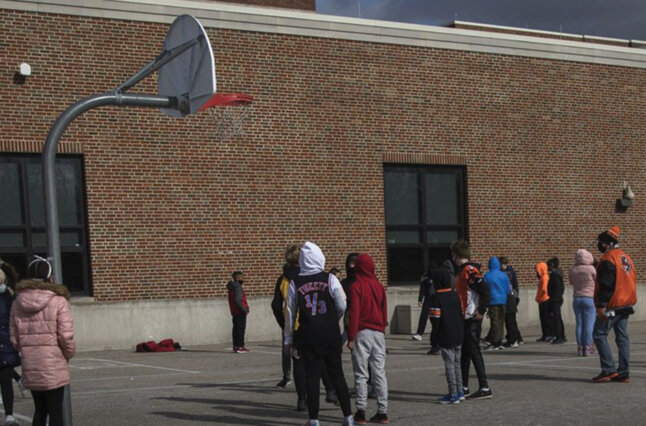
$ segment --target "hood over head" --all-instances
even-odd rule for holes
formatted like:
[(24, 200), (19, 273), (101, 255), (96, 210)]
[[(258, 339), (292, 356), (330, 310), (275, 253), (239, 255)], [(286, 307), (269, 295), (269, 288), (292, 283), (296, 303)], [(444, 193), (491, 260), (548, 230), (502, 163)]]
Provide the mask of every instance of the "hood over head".
[(575, 254), (575, 258), (574, 261), (575, 265), (593, 265), (594, 261), (594, 257), (593, 256), (590, 252), (585, 249), (578, 249)]
[(15, 303), (24, 311), (28, 313), (36, 313), (41, 311), (47, 306), (51, 299), (57, 296), (61, 296), (69, 299), (70, 295), (68, 290), (64, 285), (51, 283), (40, 280), (24, 280), (19, 283), (16, 288), (18, 295)]
[(494, 256), (493, 256), (489, 258), (488, 266), (489, 270), (494, 271), (500, 271), (501, 269), (501, 265), (499, 260), (498, 257)]
[(536, 264), (536, 268), (535, 266), (537, 272), (540, 277), (548, 275), (548, 268), (546, 263), (544, 262), (540, 262)]
[(299, 275), (313, 275), (324, 271), (325, 267), (325, 258), (320, 248), (314, 243), (308, 241), (303, 244), (300, 250), (299, 259), (300, 271)]
[(374, 260), (370, 255), (363, 253), (358, 256), (356, 261), (355, 268), (355, 272), (357, 277), (368, 278), (376, 278)]

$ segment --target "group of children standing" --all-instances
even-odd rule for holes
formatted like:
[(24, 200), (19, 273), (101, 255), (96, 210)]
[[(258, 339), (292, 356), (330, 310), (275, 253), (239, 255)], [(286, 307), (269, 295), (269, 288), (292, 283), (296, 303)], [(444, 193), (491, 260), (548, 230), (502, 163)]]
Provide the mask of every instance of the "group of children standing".
[[(386, 351), (387, 302), (384, 287), (376, 278), (373, 259), (367, 254), (350, 253), (346, 262), (347, 277), (341, 283), (336, 275), (325, 271), (325, 256), (316, 244), (307, 241), (301, 248), (289, 247), (285, 255), (286, 265), (276, 283), (272, 309), (282, 332), (284, 345), (283, 378), (276, 386), (285, 388), (290, 382), (290, 364), (292, 364), (298, 397), (297, 410), (308, 409), (310, 426), (318, 425), (320, 382), (322, 378), (326, 387), (326, 401), (340, 405), (344, 416), (343, 425), (365, 424), (369, 381), (375, 389), (378, 407), (370, 422), (388, 424), (388, 388), (385, 371)], [(470, 261), (470, 247), (466, 240), (458, 240), (451, 244), (452, 263), (433, 268), (424, 277), (420, 300), (423, 310), (415, 340), (421, 340), (422, 324), (429, 317), (432, 325), (430, 353), (442, 353), (449, 393), (438, 399), (442, 404), (456, 404), (468, 399), (492, 398), (480, 345), (483, 318), (488, 311), (491, 322), (490, 334), (486, 339), (489, 349), (501, 349), (504, 336), (508, 346), (517, 347), (522, 340), (515, 318), (519, 299), (516, 275), (505, 257), (489, 259), (489, 270), (483, 277), (479, 264)], [(594, 257), (582, 248), (575, 253), (575, 265), (569, 270), (569, 279), (574, 288), (574, 308), (577, 320), (576, 331), (579, 355), (595, 354), (594, 345), (599, 349), (602, 371), (593, 381), (629, 381), (629, 342), (626, 325), (636, 299), (636, 280), (633, 261), (618, 247), (619, 228), (614, 227), (598, 236), (599, 248), (603, 255), (596, 268)], [(566, 342), (561, 311), (563, 302), (564, 282), (557, 257), (536, 264), (538, 283), (536, 300), (539, 304), (542, 335), (538, 340), (557, 344)], [(234, 352), (248, 352), (239, 337), (236, 315), (246, 315), (249, 310), (245, 297), (236, 288), (242, 284), (242, 273), (236, 272), (228, 286), (234, 326)], [(356, 413), (351, 413), (350, 394), (343, 372), (341, 358), (344, 339), (351, 352), (356, 389)], [(615, 329), (620, 356), (619, 369), (615, 369), (607, 338), (609, 329)], [(469, 371), (472, 363), (476, 373), (479, 387), (472, 393), (469, 385)], [(345, 315), (345, 332), (341, 334), (338, 321)]]

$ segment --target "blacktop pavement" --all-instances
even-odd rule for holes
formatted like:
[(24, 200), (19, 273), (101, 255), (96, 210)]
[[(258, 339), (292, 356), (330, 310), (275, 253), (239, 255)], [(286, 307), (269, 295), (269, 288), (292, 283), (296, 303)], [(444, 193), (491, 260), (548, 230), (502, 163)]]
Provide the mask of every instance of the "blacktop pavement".
[[(435, 400), (448, 391), (441, 357), (428, 355), (428, 334), (420, 343), (405, 335), (388, 335), (387, 373), (389, 386), (389, 415), (391, 423), (403, 425), (571, 425), (646, 424), (646, 322), (631, 322), (628, 327), (631, 338), (631, 380), (629, 384), (615, 383), (595, 384), (590, 379), (600, 372), (598, 357), (577, 357), (573, 330), (568, 330), (568, 342), (562, 346), (536, 342), (538, 329), (522, 330), (526, 343), (518, 348), (483, 352), (493, 399), (469, 401), (456, 405), (440, 405)], [(234, 354), (229, 345), (200, 346), (173, 353), (137, 353), (133, 350), (81, 352), (71, 361), (73, 421), (75, 425), (200, 425), (204, 424), (239, 425), (298, 425), (307, 422), (307, 413), (295, 412), (296, 396), (293, 384), (284, 390), (274, 387), (281, 378), (280, 342), (272, 342), (249, 344), (250, 354)], [(21, 424), (30, 424), (33, 408), (31, 397), (22, 398), (16, 388), (15, 412)], [(323, 425), (341, 424), (342, 416), (339, 408), (324, 402), (322, 397), (320, 419)], [(344, 353), (344, 371), (349, 385), (354, 386), (349, 353), (346, 349)], [(376, 400), (369, 400), (368, 416), (376, 412)], [(478, 382), (471, 368), (471, 388)], [(180, 342), (182, 336), (169, 336)]]

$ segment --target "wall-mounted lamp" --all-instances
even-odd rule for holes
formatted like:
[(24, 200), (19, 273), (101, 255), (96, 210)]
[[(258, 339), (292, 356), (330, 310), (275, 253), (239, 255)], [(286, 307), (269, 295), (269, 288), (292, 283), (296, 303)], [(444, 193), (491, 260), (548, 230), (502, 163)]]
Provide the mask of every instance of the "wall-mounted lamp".
[(631, 207), (634, 199), (635, 195), (625, 180), (623, 184), (622, 198), (618, 199), (616, 204), (618, 209), (625, 211), (629, 207)]
[(14, 83), (20, 85), (24, 84), (26, 80), (26, 77), (30, 76), (32, 72), (31, 66), (27, 63), (21, 63), (18, 68), (18, 70), (14, 75)]

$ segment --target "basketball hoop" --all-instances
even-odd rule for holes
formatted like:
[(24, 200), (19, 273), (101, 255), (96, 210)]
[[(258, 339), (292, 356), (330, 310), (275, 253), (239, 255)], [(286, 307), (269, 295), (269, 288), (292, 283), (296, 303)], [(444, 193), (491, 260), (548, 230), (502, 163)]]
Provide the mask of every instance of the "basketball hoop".
[(233, 93), (229, 94), (214, 94), (198, 111), (206, 110), (211, 116), (216, 126), (215, 135), (219, 140), (223, 140), (228, 139), (242, 135), (245, 122), (250, 113), (250, 107), (253, 101), (253, 97), (240, 93)]

